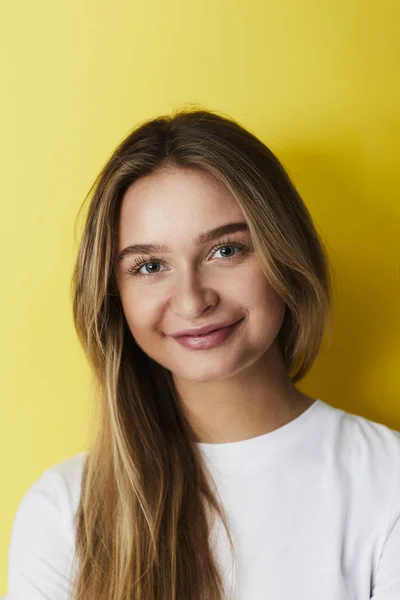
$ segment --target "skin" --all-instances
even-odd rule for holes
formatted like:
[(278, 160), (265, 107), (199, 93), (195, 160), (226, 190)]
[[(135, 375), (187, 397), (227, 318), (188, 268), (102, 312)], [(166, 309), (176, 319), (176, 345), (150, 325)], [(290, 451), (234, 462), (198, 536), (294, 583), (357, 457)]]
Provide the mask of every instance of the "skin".
[[(225, 243), (226, 235), (197, 247), (193, 240), (199, 234), (217, 226), (246, 220), (229, 189), (210, 174), (194, 169), (176, 169), (162, 170), (139, 179), (128, 188), (122, 201), (118, 231), (118, 243), (115, 266), (122, 305), (131, 333), (144, 352), (171, 372), (181, 404), (192, 425), (198, 442), (215, 443), (238, 441), (251, 438), (277, 429), (297, 417), (313, 404), (314, 399), (302, 393), (292, 384), (276, 339), (284, 318), (286, 305), (270, 285), (260, 267), (248, 232), (231, 233), (228, 247), (213, 250), (217, 244)], [(227, 320), (234, 322), (244, 316), (244, 320), (230, 338), (215, 348), (201, 351), (183, 347), (169, 335), (180, 330)], [(140, 268), (141, 276), (127, 273), (130, 267), (136, 268), (134, 256), (128, 256), (119, 262), (118, 255), (125, 247), (135, 243), (165, 243), (171, 251), (153, 255), (155, 260)], [(238, 242), (246, 244), (251, 248), (246, 252), (233, 245)], [(146, 262), (150, 260), (149, 255), (141, 255)]]

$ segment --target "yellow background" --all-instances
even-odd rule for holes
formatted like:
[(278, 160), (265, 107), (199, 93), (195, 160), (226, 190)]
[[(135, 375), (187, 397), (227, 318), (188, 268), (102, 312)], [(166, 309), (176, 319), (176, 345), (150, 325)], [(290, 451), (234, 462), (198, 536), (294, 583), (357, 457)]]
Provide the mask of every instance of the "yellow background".
[(188, 105), (224, 111), (254, 132), (279, 156), (302, 193), (331, 256), (335, 275), (333, 342), (323, 347), (311, 374), (298, 386), (309, 394), (400, 430), (399, 382), (400, 294), (399, 108), (400, 4), (397, 0), (324, 0), (244, 0), (148, 0), (66, 0), (27, 0), (3, 6), (1, 29), (1, 149), (2, 155), (0, 240), (1, 248), (1, 312), (0, 445), (1, 467), (0, 556), (0, 594), (5, 594), (9, 539), (14, 514), (23, 494), (44, 469), (87, 448), (90, 407), (90, 379), (87, 365), (73, 330), (69, 285), (76, 249), (73, 229), (76, 212), (93, 179), (118, 142), (141, 120)]

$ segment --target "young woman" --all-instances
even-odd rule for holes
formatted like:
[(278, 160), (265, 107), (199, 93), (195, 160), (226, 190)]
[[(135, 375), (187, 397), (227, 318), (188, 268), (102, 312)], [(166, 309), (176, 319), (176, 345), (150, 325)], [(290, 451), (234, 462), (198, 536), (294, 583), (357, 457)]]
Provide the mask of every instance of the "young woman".
[(98, 422), (90, 449), (46, 470), (27, 492), (16, 514), (10, 547), (8, 600), (308, 600), (400, 600), (400, 433), (306, 395), (296, 388), (314, 363), (331, 313), (331, 283), (327, 255), (307, 209), (278, 159), (262, 142), (236, 122), (217, 112), (185, 110), (141, 124), (118, 146), (94, 183), (73, 278), (73, 311), (77, 332), (95, 376)]

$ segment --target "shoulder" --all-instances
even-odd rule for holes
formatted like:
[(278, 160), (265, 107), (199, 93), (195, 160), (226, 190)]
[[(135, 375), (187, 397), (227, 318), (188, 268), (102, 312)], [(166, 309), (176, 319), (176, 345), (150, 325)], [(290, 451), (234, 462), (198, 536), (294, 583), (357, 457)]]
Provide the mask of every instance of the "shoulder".
[(34, 484), (33, 488), (38, 489), (41, 487), (50, 487), (56, 492), (60, 500), (63, 500), (65, 507), (73, 510), (77, 508), (79, 502), (83, 471), (87, 457), (90, 452), (82, 452), (63, 461), (55, 464), (45, 470), (40, 478)]
[(324, 402), (320, 401), (320, 412), (323, 425), (323, 434), (331, 444), (335, 444), (337, 452), (346, 458), (362, 463), (371, 470), (378, 468), (384, 469), (386, 473), (395, 474), (397, 469), (400, 476), (400, 432), (390, 428), (383, 424), (345, 410), (337, 408)]
[(67, 596), (75, 547), (74, 515), (79, 503), (82, 474), (87, 452), (83, 452), (66, 460), (56, 464), (45, 470), (26, 491), (19, 504), (13, 521), (9, 551), (8, 574), (9, 596), (33, 599), (47, 597), (57, 600), (64, 600)]
[(46, 505), (58, 513), (67, 536), (72, 538), (74, 537), (73, 526), (73, 519), (79, 503), (83, 469), (88, 452), (82, 452), (63, 461), (55, 464), (46, 469), (41, 475), (29, 488), (22, 499), (20, 507), (25, 506), (34, 510), (40, 506)]
[(341, 483), (345, 495), (353, 495), (365, 512), (370, 509), (376, 520), (379, 513), (385, 524), (387, 534), (400, 515), (400, 432), (383, 424), (335, 407), (323, 402), (320, 406), (321, 416), (319, 431), (316, 435), (323, 463), (337, 483)]

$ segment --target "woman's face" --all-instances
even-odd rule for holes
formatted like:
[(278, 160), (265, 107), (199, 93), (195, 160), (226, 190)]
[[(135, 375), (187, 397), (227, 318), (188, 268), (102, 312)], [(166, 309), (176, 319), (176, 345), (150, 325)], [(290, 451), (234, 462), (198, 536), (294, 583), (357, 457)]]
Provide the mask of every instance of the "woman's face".
[[(209, 174), (199, 170), (186, 168), (160, 171), (139, 179), (128, 188), (122, 202), (119, 225), (116, 265), (120, 295), (125, 316), (131, 332), (136, 342), (145, 353), (176, 376), (195, 381), (209, 381), (229, 378), (260, 360), (276, 341), (285, 313), (285, 305), (266, 280), (252, 246), (245, 219), (236, 201), (224, 184)], [(219, 323), (232, 323), (241, 320), (228, 338), (210, 349), (188, 348), (171, 336), (179, 331)], [(199, 240), (195, 239), (215, 228), (236, 223), (242, 224), (241, 230)], [(163, 251), (143, 251), (138, 248), (125, 251), (120, 259), (120, 253), (130, 245), (164, 244)]]

